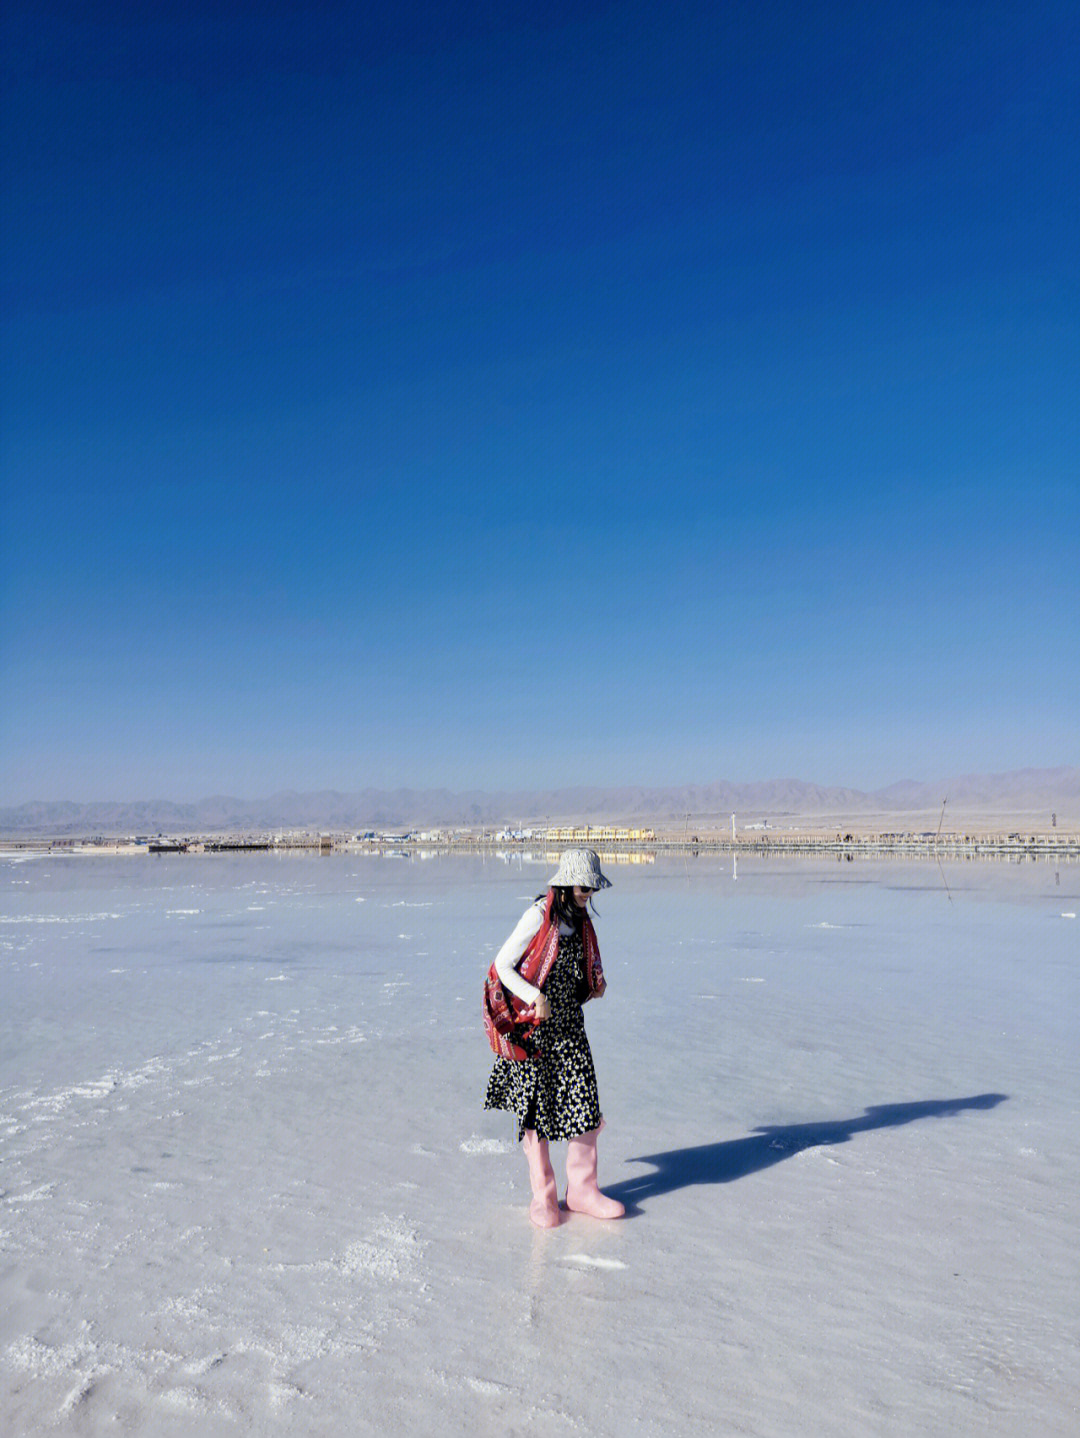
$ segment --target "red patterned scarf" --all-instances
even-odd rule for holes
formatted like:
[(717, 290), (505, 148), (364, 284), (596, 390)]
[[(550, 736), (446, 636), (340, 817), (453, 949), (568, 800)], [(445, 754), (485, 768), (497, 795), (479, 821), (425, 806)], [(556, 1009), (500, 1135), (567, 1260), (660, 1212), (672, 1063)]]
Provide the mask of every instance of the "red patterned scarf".
[[(530, 1057), (519, 1041), (538, 1023), (532, 1006), (505, 989), (492, 963), (485, 981), (483, 1009), (484, 1026), (491, 1048), (498, 1055), (516, 1062)], [(545, 899), (542, 923), (516, 967), (525, 980), (542, 990), (557, 956), (559, 939), (559, 925), (557, 917), (553, 915), (554, 891), (549, 889)], [(603, 974), (595, 932), (589, 917), (585, 912), (582, 923), (585, 977), (589, 995), (595, 995), (603, 982)]]

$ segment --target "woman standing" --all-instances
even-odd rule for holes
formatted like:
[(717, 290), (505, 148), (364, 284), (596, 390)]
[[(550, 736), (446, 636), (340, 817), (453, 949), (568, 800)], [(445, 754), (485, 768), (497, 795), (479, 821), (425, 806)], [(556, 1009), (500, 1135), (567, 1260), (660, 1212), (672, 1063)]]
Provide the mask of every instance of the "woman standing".
[(591, 1052), (585, 1030), (581, 1004), (606, 992), (595, 933), (587, 910), (592, 893), (611, 884), (601, 871), (598, 854), (588, 849), (565, 850), (547, 891), (529, 907), (496, 957), (485, 988), (485, 1026), (496, 1057), (483, 1107), (516, 1113), (533, 1191), (529, 1217), (540, 1228), (554, 1227), (560, 1220), (557, 1188), (548, 1143), (568, 1140), (566, 1208), (600, 1218), (622, 1217), (623, 1204), (603, 1194), (597, 1186), (597, 1137), (603, 1122)]

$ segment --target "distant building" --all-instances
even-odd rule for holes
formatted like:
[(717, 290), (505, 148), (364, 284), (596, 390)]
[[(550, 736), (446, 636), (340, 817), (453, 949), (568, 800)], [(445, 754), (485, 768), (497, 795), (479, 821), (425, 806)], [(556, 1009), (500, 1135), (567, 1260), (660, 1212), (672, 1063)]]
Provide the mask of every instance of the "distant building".
[(541, 838), (550, 843), (567, 844), (586, 844), (594, 846), (610, 843), (631, 842), (646, 842), (655, 840), (656, 836), (652, 829), (605, 826), (575, 826), (550, 828), (536, 832), (535, 837)]

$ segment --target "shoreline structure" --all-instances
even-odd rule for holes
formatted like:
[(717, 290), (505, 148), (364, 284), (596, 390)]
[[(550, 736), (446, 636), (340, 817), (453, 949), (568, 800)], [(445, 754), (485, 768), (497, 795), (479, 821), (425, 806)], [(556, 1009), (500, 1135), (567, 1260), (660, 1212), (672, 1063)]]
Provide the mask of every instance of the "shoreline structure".
[(745, 854), (780, 857), (811, 854), (859, 856), (888, 855), (934, 858), (1049, 858), (1080, 859), (1080, 830), (1075, 825), (1040, 832), (1010, 824), (945, 831), (871, 830), (848, 823), (807, 823), (784, 828), (761, 823), (746, 827), (740, 833), (672, 831), (657, 833), (650, 829), (619, 830), (608, 826), (581, 826), (517, 831), (486, 829), (444, 831), (348, 832), (304, 829), (185, 835), (130, 836), (126, 835), (0, 837), (0, 857), (39, 854), (100, 856), (177, 853), (193, 854), (254, 851), (413, 855), (463, 853), (548, 858), (555, 850), (574, 845), (588, 845), (613, 862), (647, 862), (662, 853)]

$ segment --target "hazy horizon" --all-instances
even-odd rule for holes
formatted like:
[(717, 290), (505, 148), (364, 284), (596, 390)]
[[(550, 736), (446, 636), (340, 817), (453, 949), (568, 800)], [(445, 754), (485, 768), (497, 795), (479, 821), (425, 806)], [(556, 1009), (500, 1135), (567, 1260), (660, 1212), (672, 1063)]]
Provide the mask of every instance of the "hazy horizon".
[(348, 788), (338, 783), (309, 789), (294, 783), (281, 783), (260, 793), (221, 789), (210, 792), (187, 794), (156, 792), (105, 794), (95, 791), (54, 795), (36, 794), (10, 801), (0, 793), (0, 810), (21, 808), (31, 804), (54, 805), (134, 804), (163, 803), (190, 806), (222, 799), (259, 803), (286, 796), (313, 798), (322, 795), (349, 796), (368, 793), (446, 794), (456, 797), (482, 796), (487, 797), (540, 795), (550, 793), (635, 792), (656, 793), (727, 788), (738, 789), (778, 789), (786, 785), (805, 790), (845, 791), (870, 797), (902, 789), (941, 788), (944, 797), (948, 785), (978, 785), (1016, 789), (1021, 780), (1050, 785), (1052, 776), (1067, 776), (1074, 786), (1080, 773), (1076, 765), (1062, 764), (1042, 766), (1027, 765), (1014, 769), (941, 773), (929, 777), (903, 776), (881, 784), (867, 786), (845, 783), (823, 783), (815, 778), (794, 774), (774, 774), (742, 779), (729, 776), (668, 782), (627, 780), (610, 784), (558, 784), (518, 783), (510, 785), (481, 784), (458, 787), (447, 783), (382, 785), (368, 782)]
[(588, 786), (555, 789), (465, 790), (415, 788), (301, 791), (285, 788), (264, 796), (208, 795), (189, 801), (166, 796), (28, 801), (19, 805), (0, 805), (0, 823), (11, 835), (52, 829), (64, 833), (82, 832), (89, 826), (235, 829), (305, 825), (347, 828), (371, 824), (444, 827), (465, 824), (560, 822), (664, 822), (693, 817), (701, 823), (738, 809), (742, 816), (838, 814), (867, 817), (875, 812), (914, 815), (948, 809), (952, 818), (1031, 813), (1041, 809), (1068, 828), (1080, 821), (1080, 767), (1063, 766), (1051, 769), (1027, 769), (1000, 774), (956, 775), (936, 781), (902, 781), (876, 790), (823, 786), (789, 777), (741, 784), (721, 780), (703, 784)]

